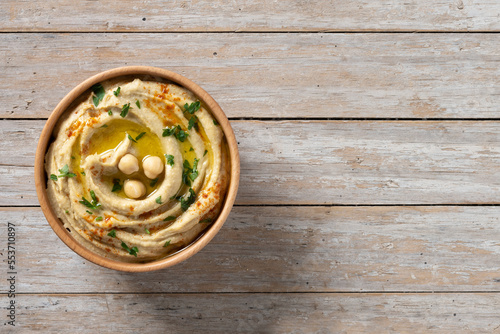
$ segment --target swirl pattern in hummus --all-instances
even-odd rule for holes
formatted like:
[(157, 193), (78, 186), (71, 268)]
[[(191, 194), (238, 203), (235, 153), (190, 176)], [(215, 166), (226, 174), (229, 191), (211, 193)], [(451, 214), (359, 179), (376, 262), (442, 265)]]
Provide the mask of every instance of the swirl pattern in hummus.
[[(54, 131), (55, 139), (47, 151), (45, 166), (49, 178), (47, 189), (50, 201), (57, 215), (75, 239), (91, 250), (109, 258), (130, 262), (146, 262), (164, 257), (190, 244), (216, 219), (222, 204), (228, 182), (229, 170), (225, 140), (222, 130), (211, 113), (200, 104), (192, 93), (185, 89), (173, 84), (136, 79), (132, 81), (103, 81), (101, 91), (90, 92), (86, 99), (66, 111)], [(162, 172), (156, 179), (148, 179), (144, 174), (143, 168), (131, 175), (124, 175), (118, 167), (119, 160), (128, 153), (138, 157), (139, 163), (149, 156), (161, 157), (164, 167)], [(146, 186), (146, 194), (138, 199), (127, 198), (123, 190), (123, 184), (126, 179), (137, 179)]]

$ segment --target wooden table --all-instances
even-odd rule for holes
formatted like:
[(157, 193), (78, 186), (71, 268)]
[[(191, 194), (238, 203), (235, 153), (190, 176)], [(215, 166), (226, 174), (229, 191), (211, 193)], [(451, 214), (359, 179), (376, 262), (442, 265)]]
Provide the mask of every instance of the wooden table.
[[(428, 0), (290, 1), (79, 1), (59, 0), (32, 1), (4, 0), (0, 2), (0, 132), (3, 139), (0, 147), (1, 293), (2, 322), (7, 324), (10, 301), (16, 301), (15, 326), (1, 325), (1, 333), (193, 333), (474, 332), (500, 332), (500, 83), (500, 2), (482, 0)], [(235, 207), (220, 233), (205, 249), (184, 263), (158, 272), (138, 274), (115, 272), (87, 262), (64, 245), (50, 228), (38, 206), (33, 177), (34, 152), (41, 129), (54, 106), (73, 86), (99, 71), (126, 65), (151, 65), (175, 71), (199, 83), (219, 102), (235, 129), (241, 153), (241, 184)], [(15, 297), (9, 296), (8, 223), (15, 224)]]

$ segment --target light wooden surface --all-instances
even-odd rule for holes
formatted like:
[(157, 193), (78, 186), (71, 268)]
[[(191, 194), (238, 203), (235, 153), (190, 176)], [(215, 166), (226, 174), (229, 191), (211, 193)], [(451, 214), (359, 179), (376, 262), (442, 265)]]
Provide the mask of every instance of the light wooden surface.
[[(97, 72), (120, 66), (146, 64), (169, 69), (195, 80), (215, 98), (230, 118), (437, 118), (493, 118), (497, 116), (500, 97), (498, 54), (498, 34), (439, 34), (385, 33), (381, 34), (303, 33), (286, 34), (276, 33), (212, 33), (208, 34), (176, 33), (114, 33), (110, 34), (88, 33), (7, 33), (2, 35), (3, 42), (0, 61), (3, 82), (0, 88), (3, 104), (0, 113), (1, 118), (46, 118), (54, 108), (54, 103), (60, 100), (76, 85)], [(24, 79), (19, 81), (20, 68)]]
[[(496, 1), (310, 1), (120, 1), (6, 1), (0, 2), (0, 135), (0, 233), (0, 314), (4, 322), (8, 321), (7, 222), (16, 224), (17, 288), (17, 326), (0, 325), (0, 332), (165, 333), (328, 333), (499, 332), (500, 264), (500, 142), (498, 41), (500, 6)], [(175, 71), (197, 82), (219, 102), (235, 130), (241, 154), (241, 183), (235, 206), (222, 230), (208, 246), (188, 261), (164, 271), (138, 274), (116, 272), (88, 263), (65, 246), (52, 231), (38, 207), (33, 178), (34, 151), (44, 122), (59, 100), (75, 85), (99, 71), (126, 65), (152, 65)]]

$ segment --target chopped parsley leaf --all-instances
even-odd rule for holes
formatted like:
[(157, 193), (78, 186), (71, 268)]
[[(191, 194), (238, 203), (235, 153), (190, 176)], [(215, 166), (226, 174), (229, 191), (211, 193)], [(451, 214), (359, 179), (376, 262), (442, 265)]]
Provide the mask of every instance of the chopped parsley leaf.
[(155, 199), (156, 203), (161, 204), (162, 204), (161, 197), (160, 195), (159, 197), (158, 197)]
[(94, 97), (93, 95), (93, 102), (96, 107), (98, 106), (99, 102), (103, 100), (105, 93), (103, 86), (99, 83), (92, 86), (91, 89), (95, 95)]
[(86, 176), (85, 171), (83, 171), (82, 170), (81, 175)]
[(147, 133), (145, 132), (143, 132), (139, 134), (135, 139), (137, 141), (141, 138)]
[(164, 245), (163, 247), (166, 247), (170, 245), (171, 240), (168, 240)]
[(173, 166), (174, 164), (174, 157), (173, 155), (165, 154), (165, 157), (168, 165)]
[(163, 136), (164, 137), (174, 135), (179, 141), (184, 142), (185, 140), (189, 135), (188, 133), (181, 129), (180, 125), (178, 125), (171, 128), (169, 128), (163, 129), (162, 137)]
[(169, 136), (175, 133), (176, 127), (174, 126), (175, 127), (163, 129), (163, 131), (162, 136), (164, 137)]
[(115, 178), (114, 180), (113, 178), (113, 185), (112, 192), (120, 191), (122, 189), (122, 185), (120, 185), (120, 179)]
[(216, 127), (218, 124), (218, 123), (214, 118), (213, 123)]
[(205, 150), (203, 156), (205, 156), (208, 152), (208, 150)]
[(113, 94), (117, 97), (119, 95), (121, 88), (122, 87), (118, 87), (114, 92), (113, 90)]
[(139, 110), (140, 109), (141, 109), (140, 101), (138, 100), (137, 99), (135, 103)]
[(113, 238), (117, 237), (116, 236), (116, 232), (114, 229), (110, 231), (107, 235)]
[(94, 204), (94, 202), (97, 203), (97, 198), (96, 200), (95, 192), (92, 190), (90, 190), (90, 194)]
[(193, 189), (191, 188), (189, 188), (189, 192), (190, 194), (188, 198), (186, 200), (184, 197), (180, 197), (179, 199), (181, 203), (181, 208), (184, 212), (185, 211), (189, 208), (189, 206), (195, 202), (196, 196), (196, 195)]
[(122, 112), (121, 110), (120, 116), (123, 118), (127, 116), (125, 115), (127, 115), (130, 108), (131, 108), (130, 105), (130, 101), (128, 104), (124, 104), (122, 107)]
[(112, 116), (111, 115), (113, 114), (111, 110), (109, 110), (108, 113), (108, 115)]
[(59, 180), (58, 179), (57, 175), (53, 174), (51, 174), (50, 177), (51, 180), (55, 181)]
[(69, 168), (67, 164), (65, 165), (64, 165), (62, 169), (59, 169), (60, 175), (57, 176), (59, 177), (74, 177), (77, 175), (69, 172)]
[(188, 113), (192, 114), (200, 109), (200, 101), (195, 101), (197, 102), (193, 102), (189, 106), (187, 102), (184, 106), (185, 111), (190, 112)]
[(200, 223), (211, 223), (212, 222), (212, 218), (206, 218), (208, 219), (204, 219), (199, 222)]
[(193, 127), (194, 126), (196, 125), (196, 116), (194, 116), (190, 118), (188, 124), (188, 130), (191, 130)]
[(86, 210), (87, 213), (91, 215), (94, 213), (88, 210)]
[(105, 124), (100, 127), (102, 128), (107, 128), (108, 126), (109, 125)]
[(177, 139), (181, 142), (182, 142), (186, 141), (184, 140), (190, 135), (181, 129), (180, 130), (180, 126), (178, 126), (179, 130), (175, 135)]
[(151, 234), (149, 230), (146, 228), (145, 227), (145, 231), (147, 234)]
[(136, 143), (137, 143), (136, 139), (135, 139), (131, 136), (128, 134), (127, 135), (129, 139), (130, 140)]
[(129, 254), (134, 256), (137, 257), (138, 249), (139, 248), (135, 247), (129, 248), (126, 244), (126, 243), (122, 241), (121, 245), (125, 250), (129, 252)]
[(150, 186), (150, 187), (154, 187), (158, 181), (159, 179), (160, 178), (156, 178), (152, 180), (151, 179)]
[(96, 217), (95, 221), (102, 221), (103, 219), (103, 217), (101, 216), (97, 216), (99, 217)]
[(193, 181), (197, 178), (199, 174), (197, 168), (197, 166), (199, 161), (200, 160), (195, 158), (194, 161), (193, 165), (193, 169), (192, 169), (190, 174), (189, 175), (190, 179)]
[(169, 221), (174, 220), (177, 218), (174, 216), (169, 216), (164, 219), (162, 220), (165, 221)]
[(86, 198), (82, 196), (82, 201), (79, 201), (79, 204), (80, 203), (91, 209), (96, 210), (100, 207), (101, 207), (101, 205), (97, 200), (95, 194), (93, 190), (91, 190), (90, 193), (92, 200), (92, 202), (89, 202)]

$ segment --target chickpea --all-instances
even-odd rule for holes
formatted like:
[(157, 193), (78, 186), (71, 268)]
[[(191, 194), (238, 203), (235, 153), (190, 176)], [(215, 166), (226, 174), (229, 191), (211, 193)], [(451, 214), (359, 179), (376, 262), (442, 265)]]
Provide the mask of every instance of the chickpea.
[(139, 170), (139, 165), (138, 160), (134, 155), (130, 154), (125, 154), (120, 160), (118, 166), (119, 170), (123, 172), (124, 174), (129, 175)]
[(144, 173), (149, 179), (153, 179), (157, 177), (163, 171), (164, 167), (163, 163), (160, 157), (154, 156), (149, 156), (143, 160), (143, 165)]
[(141, 181), (137, 180), (126, 180), (124, 183), (124, 191), (126, 195), (130, 198), (136, 199), (141, 197), (145, 195), (146, 191), (146, 187), (145, 186)]

